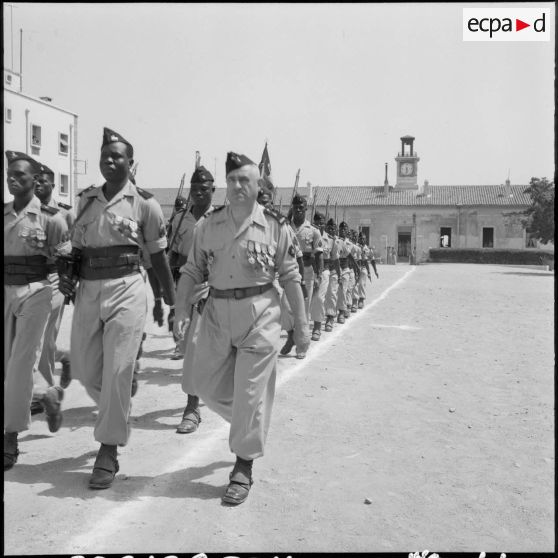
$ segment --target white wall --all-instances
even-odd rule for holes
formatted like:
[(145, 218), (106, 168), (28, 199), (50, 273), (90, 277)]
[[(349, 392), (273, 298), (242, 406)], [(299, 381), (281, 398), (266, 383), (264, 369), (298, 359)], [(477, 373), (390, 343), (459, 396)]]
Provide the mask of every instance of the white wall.
[[(3, 116), (4, 132), (4, 151), (12, 150), (26, 153), (40, 162), (45, 164), (55, 172), (55, 188), (52, 196), (59, 201), (74, 206), (75, 194), (78, 188), (77, 181), (77, 176), (73, 170), (72, 161), (78, 156), (74, 151), (74, 135), (77, 125), (77, 115), (46, 102), (9, 89), (4, 89), (4, 112)], [(33, 124), (41, 127), (41, 145), (37, 150), (32, 147), (31, 129)], [(66, 155), (60, 153), (59, 146), (59, 133), (67, 134), (68, 138), (68, 151)], [(60, 192), (60, 174), (67, 175), (69, 184), (68, 193), (64, 194)], [(3, 181), (4, 185), (4, 202), (13, 199), (8, 191), (6, 179), (6, 165), (4, 165)], [(11, 122), (7, 121), (7, 110), (11, 109)]]

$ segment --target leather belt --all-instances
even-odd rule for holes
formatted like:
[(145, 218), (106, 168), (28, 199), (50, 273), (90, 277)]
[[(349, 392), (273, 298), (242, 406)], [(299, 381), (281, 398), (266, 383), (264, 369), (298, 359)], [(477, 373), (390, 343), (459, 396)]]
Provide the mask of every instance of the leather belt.
[(215, 298), (230, 298), (234, 299), (239, 300), (260, 294), (265, 292), (273, 287), (273, 283), (269, 283), (264, 285), (252, 287), (228, 289), (224, 290), (220, 290), (210, 287), (209, 294)]
[(140, 267), (139, 246), (114, 246), (99, 248), (83, 248), (80, 264), (80, 277), (89, 280), (119, 278), (139, 272)]
[(344, 269), (348, 268), (348, 258), (346, 257), (341, 257), (339, 258), (340, 266), (343, 270)]
[(23, 285), (46, 279), (48, 276), (47, 258), (41, 254), (34, 256), (4, 256), (4, 284), (9, 285)]
[(303, 264), (306, 266), (312, 265), (313, 259), (313, 254), (311, 253), (303, 253)]
[(323, 261), (324, 267), (329, 265), (331, 260), (329, 259), (323, 259)]

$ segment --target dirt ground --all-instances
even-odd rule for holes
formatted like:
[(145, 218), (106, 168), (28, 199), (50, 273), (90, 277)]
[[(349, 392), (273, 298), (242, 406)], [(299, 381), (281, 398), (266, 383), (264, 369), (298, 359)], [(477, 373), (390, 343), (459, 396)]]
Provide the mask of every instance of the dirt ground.
[[(36, 417), (29, 431), (21, 435), (19, 463), (4, 475), (4, 554), (262, 552), (405, 552), (420, 551), (551, 552), (554, 548), (554, 273), (536, 269), (506, 266), (450, 264), (379, 266), (380, 278), (369, 287), (367, 306), (312, 346), (305, 361), (280, 357), (276, 400), (265, 456), (254, 463), (254, 483), (248, 501), (238, 508), (223, 507), (220, 500), (235, 458), (228, 449), (228, 424), (203, 407), (201, 428), (192, 435), (175, 434), (186, 399), (180, 388), (181, 362), (171, 361), (172, 337), (149, 320), (140, 386), (131, 410), (134, 429), (128, 446), (119, 450), (120, 471), (111, 490), (88, 491), (87, 483), (98, 445), (92, 437), (95, 407), (77, 380), (65, 391), (63, 427), (51, 435), (42, 415)], [(68, 345), (71, 312), (66, 313), (59, 345)]]

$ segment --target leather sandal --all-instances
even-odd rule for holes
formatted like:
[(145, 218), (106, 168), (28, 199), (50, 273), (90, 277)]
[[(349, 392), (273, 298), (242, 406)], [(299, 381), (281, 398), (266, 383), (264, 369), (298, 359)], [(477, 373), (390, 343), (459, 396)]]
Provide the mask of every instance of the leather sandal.
[(116, 456), (116, 450), (114, 450), (114, 456), (106, 446), (102, 445), (95, 462), (92, 474), (89, 481), (89, 488), (94, 489), (105, 489), (110, 487), (119, 469), (119, 465)]
[(242, 471), (237, 470), (230, 473), (229, 478), (230, 482), (222, 498), (222, 502), (231, 505), (237, 505), (243, 503), (247, 498), (253, 482), (252, 478)]
[(195, 432), (198, 428), (199, 424), (202, 421), (199, 409), (188, 409), (184, 411), (182, 420), (180, 424), (177, 428), (176, 433), (183, 434), (187, 434)]

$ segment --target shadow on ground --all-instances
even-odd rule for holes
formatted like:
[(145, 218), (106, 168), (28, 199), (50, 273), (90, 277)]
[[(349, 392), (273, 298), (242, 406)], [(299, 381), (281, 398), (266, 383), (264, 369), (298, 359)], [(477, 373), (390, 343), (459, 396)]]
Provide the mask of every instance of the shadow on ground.
[[(96, 450), (76, 457), (67, 457), (33, 465), (19, 463), (12, 469), (5, 473), (4, 481), (33, 485), (46, 484), (50, 487), (36, 493), (40, 496), (63, 498), (79, 498), (85, 500), (93, 498), (102, 498), (113, 501), (127, 501), (146, 497), (185, 498), (194, 498), (203, 500), (216, 499), (221, 497), (228, 483), (228, 475), (222, 474), (226, 484), (219, 485), (211, 484), (198, 480), (211, 475), (219, 469), (232, 468), (233, 461), (218, 461), (202, 467), (191, 467), (155, 476), (129, 476), (122, 472), (118, 473), (112, 487), (105, 490), (92, 490), (87, 487), (96, 454)], [(125, 460), (119, 458), (121, 470)]]

